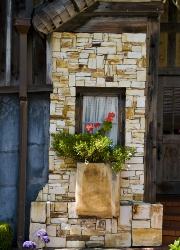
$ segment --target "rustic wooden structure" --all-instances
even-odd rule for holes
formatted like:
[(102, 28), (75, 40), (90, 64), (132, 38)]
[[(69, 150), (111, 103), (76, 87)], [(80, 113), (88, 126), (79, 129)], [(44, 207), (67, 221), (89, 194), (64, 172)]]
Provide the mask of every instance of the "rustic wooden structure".
[[(28, 150), (27, 128), (28, 124), (28, 95), (31, 93), (45, 93), (49, 94), (52, 90), (51, 79), (51, 60), (50, 62), (51, 53), (49, 45), (50, 36), (52, 31), (67, 32), (106, 32), (119, 33), (124, 32), (139, 33), (147, 33), (147, 74), (146, 131), (145, 180), (145, 201), (153, 203), (160, 199), (156, 194), (160, 195), (171, 194), (179, 194), (179, 188), (177, 189), (180, 179), (176, 178), (179, 165), (176, 168), (172, 178), (166, 178), (171, 174), (167, 163), (167, 159), (163, 162), (164, 156), (167, 151), (167, 144), (169, 144), (169, 156), (168, 160), (171, 160), (170, 150), (172, 150), (175, 143), (179, 148), (179, 138), (171, 132), (168, 136), (163, 134), (163, 98), (164, 90), (173, 91), (173, 95), (179, 91), (180, 59), (179, 53), (180, 51), (179, 41), (180, 23), (180, 15), (176, 7), (170, 2), (165, 4), (165, 14), (162, 16), (160, 25), (160, 16), (163, 12), (164, 7), (162, 2), (157, 1), (149, 2), (104, 2), (81, 0), (63, 1), (62, 0), (50, 1), (36, 0), (32, 5), (32, 1), (24, 0), (3, 0), (0, 4), (0, 21), (2, 29), (0, 34), (1, 38), (0, 49), (1, 54), (0, 63), (0, 100), (2, 104), (6, 95), (18, 94), (20, 106), (19, 114), (20, 120), (20, 130), (19, 155), (20, 159), (19, 174), (19, 180), (18, 207), (19, 213), (18, 218), (17, 241), (20, 246), (25, 237), (24, 231), (26, 188), (26, 166)], [(5, 141), (1, 140), (0, 153), (3, 152), (4, 142)], [(2, 125), (2, 134), (6, 133), (8, 138), (10, 137)], [(158, 54), (160, 54), (159, 67), (158, 71)], [(173, 190), (168, 188), (173, 183)], [(174, 117), (178, 117), (177, 113), (174, 113)], [(159, 46), (159, 35), (160, 37), (160, 49)], [(174, 88), (173, 90), (163, 88)], [(168, 97), (165, 106), (169, 101)], [(179, 157), (179, 152), (177, 149), (177, 154)], [(3, 24), (6, 19), (6, 25)], [(178, 124), (175, 129), (178, 130)], [(158, 170), (156, 175), (156, 166)], [(2, 120), (3, 113), (0, 117)], [(164, 114), (166, 115), (165, 107)]]

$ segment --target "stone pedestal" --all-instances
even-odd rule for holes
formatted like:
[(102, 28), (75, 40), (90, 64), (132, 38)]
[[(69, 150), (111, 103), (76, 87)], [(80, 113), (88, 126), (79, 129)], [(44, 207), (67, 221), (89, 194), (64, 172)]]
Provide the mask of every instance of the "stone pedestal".
[(76, 201), (76, 214), (83, 216), (87, 215), (88, 216), (96, 216), (102, 218), (114, 217), (118, 217), (120, 213), (119, 214), (120, 208), (119, 210), (120, 198), (120, 178), (119, 174), (115, 174), (112, 170), (109, 164), (99, 163), (91, 163), (87, 164), (83, 163), (77, 163), (77, 170), (76, 189), (75, 193)]

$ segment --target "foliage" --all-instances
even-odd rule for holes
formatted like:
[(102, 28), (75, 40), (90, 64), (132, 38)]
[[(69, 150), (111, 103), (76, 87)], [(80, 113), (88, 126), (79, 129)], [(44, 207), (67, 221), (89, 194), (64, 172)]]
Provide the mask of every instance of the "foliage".
[(13, 232), (12, 228), (9, 223), (4, 222), (0, 222), (0, 250), (7, 250), (11, 249), (12, 245), (13, 236)]
[(176, 239), (173, 244), (168, 245), (169, 247), (169, 249), (174, 250), (180, 250), (180, 237), (177, 241)]
[[(94, 125), (90, 124), (86, 126), (86, 133), (84, 134), (81, 133), (77, 134), (69, 134), (65, 132), (61, 131), (55, 134), (51, 134), (53, 138), (52, 146), (56, 153), (58, 157), (70, 157), (77, 162), (94, 163), (104, 162), (102, 163), (112, 163), (112, 169), (116, 172), (118, 172), (125, 169), (125, 164), (124, 166), (125, 159), (130, 159), (134, 152), (134, 148), (130, 148), (125, 146), (118, 146), (113, 144), (113, 140), (108, 138), (104, 133), (109, 132), (112, 127), (112, 121), (115, 115), (114, 113), (109, 113), (107, 117), (103, 123), (95, 123)], [(93, 134), (92, 132), (94, 128), (99, 128), (97, 127), (102, 127)]]

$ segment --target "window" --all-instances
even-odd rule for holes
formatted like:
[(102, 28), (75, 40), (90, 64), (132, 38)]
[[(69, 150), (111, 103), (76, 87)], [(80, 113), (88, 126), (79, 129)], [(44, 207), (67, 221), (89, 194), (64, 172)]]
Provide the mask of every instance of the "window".
[(124, 137), (125, 115), (125, 88), (101, 88), (95, 87), (97, 88), (84, 87), (80, 88), (79, 86), (76, 91), (76, 118), (75, 131), (76, 133), (85, 132), (85, 125), (98, 122), (100, 123), (106, 118), (109, 112), (114, 112), (116, 115), (113, 121), (113, 126), (111, 130), (107, 135), (114, 140), (114, 144), (124, 145), (125, 140)]

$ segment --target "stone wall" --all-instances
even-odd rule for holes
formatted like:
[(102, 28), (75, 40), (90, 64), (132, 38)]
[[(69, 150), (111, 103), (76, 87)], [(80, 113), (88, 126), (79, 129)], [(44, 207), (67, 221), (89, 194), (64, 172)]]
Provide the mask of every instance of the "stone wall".
[(36, 201), (32, 203), (31, 212), (30, 239), (38, 228), (46, 228), (52, 241), (46, 245), (52, 247), (77, 247), (94, 246), (117, 247), (142, 246), (157, 246), (161, 245), (162, 237), (162, 205), (150, 204), (143, 203), (144, 185), (144, 144), (145, 122), (145, 103), (146, 65), (146, 34), (118, 34), (96, 33), (92, 34), (86, 33), (54, 33), (52, 40), (52, 69), (53, 93), (51, 94), (50, 123), (50, 133), (65, 129), (74, 134), (75, 128), (75, 111), (76, 87), (126, 87), (126, 112), (125, 145), (137, 148), (134, 156), (125, 163), (130, 164), (130, 170), (121, 172), (121, 184), (120, 209), (118, 218), (109, 218), (99, 219), (95, 217), (80, 218), (75, 213), (75, 195), (76, 173), (76, 165), (69, 159), (58, 159), (50, 146), (49, 155), (49, 180), (47, 185), (40, 191)]

